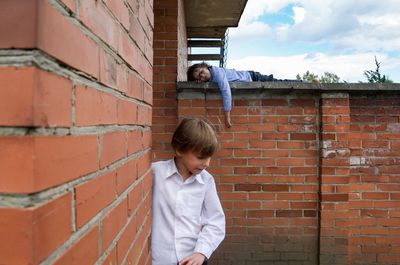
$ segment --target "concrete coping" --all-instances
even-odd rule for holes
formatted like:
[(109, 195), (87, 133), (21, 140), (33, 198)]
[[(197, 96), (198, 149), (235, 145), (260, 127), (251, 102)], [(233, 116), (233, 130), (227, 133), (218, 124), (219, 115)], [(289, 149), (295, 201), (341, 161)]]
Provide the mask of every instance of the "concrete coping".
[[(279, 81), (277, 82), (230, 82), (232, 93), (239, 92), (240, 94), (253, 93), (256, 91), (261, 92), (273, 90), (277, 92), (303, 91), (336, 92), (366, 92), (366, 93), (382, 91), (400, 91), (400, 83), (333, 83), (329, 84), (313, 83), (301, 82)], [(177, 89), (178, 93), (185, 92), (200, 92), (205, 93), (212, 92), (217, 92), (218, 88), (217, 84), (209, 82), (204, 83), (188, 82), (177, 82)]]

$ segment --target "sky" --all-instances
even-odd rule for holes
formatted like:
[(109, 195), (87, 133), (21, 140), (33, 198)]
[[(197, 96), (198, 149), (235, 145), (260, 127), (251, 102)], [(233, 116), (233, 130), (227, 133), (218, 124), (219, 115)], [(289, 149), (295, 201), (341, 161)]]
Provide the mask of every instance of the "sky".
[(276, 79), (295, 79), (297, 74), (301, 75), (308, 70), (320, 76), (325, 72), (331, 72), (339, 76), (342, 82), (356, 83), (360, 81), (367, 82), (364, 70), (376, 70), (375, 55), (380, 64), (380, 72), (396, 83), (400, 83), (400, 0), (252, 0), (248, 0), (238, 27), (229, 29), (227, 60), (226, 68), (233, 68), (237, 70), (254, 70), (266, 74), (273, 74)]

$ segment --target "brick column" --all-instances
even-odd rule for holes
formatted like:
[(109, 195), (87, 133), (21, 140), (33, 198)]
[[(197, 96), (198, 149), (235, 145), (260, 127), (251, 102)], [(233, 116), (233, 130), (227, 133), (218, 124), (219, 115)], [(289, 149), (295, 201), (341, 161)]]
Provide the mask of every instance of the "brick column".
[(14, 0), (0, 1), (0, 213), (0, 263), (5, 265), (20, 264), (151, 264), (149, 244), (151, 221), (150, 211), (152, 178), (150, 171), (153, 47), (153, 12), (152, 1), (142, 1)]
[(348, 135), (350, 124), (350, 114), (349, 97), (348, 93), (323, 93), (321, 98), (320, 115), (321, 126), (320, 137), (321, 142), (320, 151), (320, 247), (320, 264), (347, 264), (348, 229), (347, 231), (349, 213), (348, 209), (349, 197), (349, 179), (350, 151), (348, 143)]
[(186, 30), (184, 18), (183, 4), (183, 0), (157, 0), (154, 6), (155, 17), (154, 40), (154, 89), (153, 128), (153, 159), (158, 160), (169, 159), (172, 155), (170, 144), (173, 132), (178, 122), (176, 84), (177, 80), (185, 78), (184, 74), (187, 64), (187, 57)]

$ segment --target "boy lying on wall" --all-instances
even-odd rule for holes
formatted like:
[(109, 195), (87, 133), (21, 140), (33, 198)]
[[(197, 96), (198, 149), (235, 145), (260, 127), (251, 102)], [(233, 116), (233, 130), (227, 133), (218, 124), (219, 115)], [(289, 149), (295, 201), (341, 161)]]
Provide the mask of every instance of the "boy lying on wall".
[[(194, 64), (188, 68), (187, 75), (188, 81), (207, 82), (213, 82), (217, 84), (220, 90), (222, 97), (223, 101), (223, 105), (225, 117), (225, 125), (230, 128), (232, 125), (231, 123), (230, 112), (232, 108), (232, 101), (231, 90), (228, 82), (233, 82), (237, 81), (242, 82), (249, 82), (258, 81), (262, 82), (269, 81), (283, 81), (274, 78), (272, 74), (268, 75), (263, 75), (258, 72), (254, 71), (239, 71), (232, 69), (227, 69), (209, 65), (203, 62), (203, 63)], [(296, 81), (294, 80), (284, 80), (287, 81)]]

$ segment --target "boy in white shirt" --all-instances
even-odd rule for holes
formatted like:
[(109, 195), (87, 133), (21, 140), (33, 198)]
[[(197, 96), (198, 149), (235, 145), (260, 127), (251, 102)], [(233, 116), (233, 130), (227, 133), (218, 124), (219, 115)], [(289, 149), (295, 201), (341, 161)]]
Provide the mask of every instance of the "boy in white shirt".
[(152, 265), (198, 265), (207, 264), (208, 259), (225, 237), (225, 216), (217, 192), (213, 177), (205, 170), (209, 165), (212, 156), (218, 148), (218, 141), (215, 132), (211, 126), (203, 120), (195, 118), (184, 118), (175, 131), (171, 143), (176, 155), (170, 160), (152, 163), (153, 179), (153, 214), (152, 237)]

